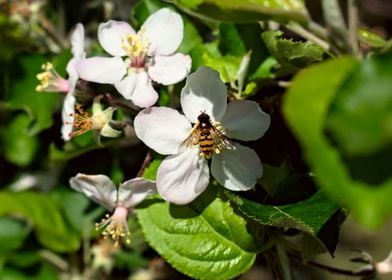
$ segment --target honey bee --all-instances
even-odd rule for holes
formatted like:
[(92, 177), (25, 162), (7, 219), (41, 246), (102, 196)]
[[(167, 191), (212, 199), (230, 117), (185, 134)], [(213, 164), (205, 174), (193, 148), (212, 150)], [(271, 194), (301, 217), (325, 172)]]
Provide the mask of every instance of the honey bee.
[(222, 133), (222, 129), (219, 123), (212, 124), (211, 120), (209, 115), (203, 112), (198, 116), (198, 122), (194, 126), (188, 137), (181, 143), (179, 147), (179, 151), (183, 151), (184, 149), (195, 145), (199, 145), (201, 151), (200, 155), (204, 157), (209, 160), (214, 152), (218, 154), (221, 150), (225, 148), (230, 149), (234, 149), (235, 147), (226, 136)]

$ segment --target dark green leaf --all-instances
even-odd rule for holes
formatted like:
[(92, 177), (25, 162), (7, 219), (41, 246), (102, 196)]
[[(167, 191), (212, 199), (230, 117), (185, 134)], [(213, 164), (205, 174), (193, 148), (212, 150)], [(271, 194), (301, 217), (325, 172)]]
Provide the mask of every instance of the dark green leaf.
[(0, 208), (0, 215), (17, 214), (33, 223), (34, 229), (39, 242), (43, 245), (54, 251), (61, 252), (72, 252), (79, 248), (80, 244), (79, 237), (72, 231), (66, 225), (58, 207), (55, 202), (46, 195), (32, 192), (11, 193), (9, 192), (0, 192), (0, 199), (1, 203)]
[(258, 245), (248, 231), (246, 220), (235, 213), (228, 202), (220, 196), (212, 201), (216, 186), (211, 185), (209, 191), (203, 193), (201, 197), (188, 206), (178, 206), (156, 199), (151, 199), (143, 203), (138, 210), (138, 218), (148, 242), (156, 250), (174, 267), (180, 271), (192, 277), (200, 279), (229, 279), (233, 278), (249, 269), (254, 262)]
[(32, 227), (23, 222), (9, 217), (0, 217), (0, 251), (17, 249), (22, 246), (24, 241), (30, 232), (31, 228)]

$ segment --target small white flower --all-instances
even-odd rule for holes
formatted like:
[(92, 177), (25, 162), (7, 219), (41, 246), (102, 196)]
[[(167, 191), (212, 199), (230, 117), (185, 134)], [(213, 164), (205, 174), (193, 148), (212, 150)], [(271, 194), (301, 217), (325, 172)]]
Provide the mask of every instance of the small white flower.
[(75, 190), (83, 193), (89, 198), (95, 202), (114, 212), (111, 216), (107, 214), (101, 222), (96, 224), (96, 229), (105, 227), (102, 233), (105, 238), (111, 237), (115, 242), (115, 246), (118, 246), (121, 238), (124, 238), (128, 244), (130, 241), (130, 233), (127, 224), (127, 217), (132, 208), (144, 200), (149, 195), (156, 192), (155, 183), (143, 178), (136, 178), (123, 182), (117, 189), (111, 180), (106, 175), (88, 175), (80, 173), (70, 179), (70, 185)]
[(92, 57), (81, 61), (78, 65), (79, 74), (82, 79), (93, 82), (113, 84), (120, 93), (139, 107), (148, 107), (153, 105), (159, 97), (153, 87), (151, 80), (166, 85), (174, 84), (184, 79), (190, 71), (191, 59), (187, 54), (175, 53), (183, 38), (183, 22), (181, 16), (167, 8), (163, 8), (148, 17), (137, 34), (127, 22), (110, 20), (105, 23), (100, 24), (98, 31), (98, 40), (105, 51), (114, 57)]
[(163, 155), (170, 155), (161, 164), (157, 172), (157, 188), (162, 197), (168, 201), (177, 204), (186, 204), (194, 200), (207, 186), (209, 182), (209, 170), (207, 158), (211, 158), (211, 173), (218, 182), (228, 189), (238, 191), (251, 189), (256, 183), (257, 178), (262, 177), (262, 164), (254, 150), (234, 142), (229, 145), (220, 145), (215, 141), (210, 150), (200, 149), (203, 139), (193, 139), (193, 144), (184, 149), (183, 144), (195, 130), (195, 126), (200, 126), (200, 115), (208, 115), (213, 129), (225, 137), (246, 141), (256, 140), (264, 134), (270, 125), (270, 117), (262, 111), (256, 102), (250, 101), (233, 101), (227, 104), (227, 90), (216, 71), (206, 67), (200, 67), (196, 72), (188, 76), (186, 84), (181, 93), (181, 103), (184, 116), (174, 109), (162, 107), (154, 107), (145, 109), (138, 114), (134, 121), (135, 131), (138, 137), (148, 146)]
[(63, 140), (67, 141), (71, 139), (70, 135), (72, 128), (71, 124), (73, 123), (75, 102), (76, 102), (74, 95), (76, 84), (79, 77), (75, 67), (76, 63), (85, 58), (84, 45), (84, 29), (81, 23), (77, 24), (75, 29), (71, 36), (71, 51), (73, 56), (67, 65), (66, 70), (68, 74), (68, 78), (67, 80), (60, 76), (54, 68), (52, 64), (48, 62), (41, 66), (44, 72), (37, 74), (37, 79), (41, 82), (36, 88), (37, 91), (54, 92), (61, 92), (66, 93), (63, 105), (62, 114), (62, 119), (63, 123), (61, 131)]

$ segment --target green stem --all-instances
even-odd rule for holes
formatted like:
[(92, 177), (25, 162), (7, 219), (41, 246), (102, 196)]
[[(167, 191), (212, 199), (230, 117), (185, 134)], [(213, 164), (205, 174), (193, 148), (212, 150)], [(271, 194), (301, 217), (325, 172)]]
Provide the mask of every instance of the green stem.
[(290, 262), (288, 256), (287, 256), (284, 244), (284, 239), (283, 241), (281, 237), (279, 240), (277, 240), (275, 247), (276, 247), (278, 259), (279, 261), (284, 280), (292, 280), (290, 265)]
[(357, 32), (359, 23), (359, 19), (358, 10), (357, 0), (348, 0), (348, 22), (349, 40), (354, 53), (358, 56), (361, 56), (359, 50), (357, 36)]

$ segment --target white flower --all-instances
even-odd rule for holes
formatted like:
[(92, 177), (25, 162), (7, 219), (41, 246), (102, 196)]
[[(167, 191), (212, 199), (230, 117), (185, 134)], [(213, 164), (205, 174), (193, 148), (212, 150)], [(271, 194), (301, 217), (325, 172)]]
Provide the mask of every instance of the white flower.
[(85, 80), (100, 83), (114, 84), (116, 88), (125, 98), (130, 100), (139, 107), (150, 107), (156, 102), (158, 95), (154, 89), (151, 80), (166, 85), (174, 84), (184, 79), (190, 71), (191, 59), (187, 54), (175, 53), (183, 38), (183, 22), (181, 16), (167, 8), (163, 8), (148, 17), (137, 34), (127, 22), (113, 20), (100, 24), (98, 31), (98, 40), (105, 51), (114, 57), (92, 57), (84, 60), (77, 65), (80, 77)]
[(68, 76), (67, 80), (60, 76), (54, 68), (52, 64), (48, 62), (41, 66), (44, 72), (37, 74), (37, 79), (41, 82), (36, 88), (37, 91), (54, 92), (61, 92), (66, 93), (62, 111), (62, 119), (63, 123), (61, 131), (63, 140), (67, 141), (71, 138), (70, 134), (72, 130), (72, 125), (74, 117), (75, 98), (74, 93), (77, 81), (79, 77), (75, 67), (78, 62), (85, 58), (84, 45), (84, 29), (81, 23), (77, 24), (75, 29), (71, 36), (71, 51), (73, 55), (72, 59), (68, 63), (66, 69)]
[[(256, 140), (264, 134), (270, 125), (270, 117), (262, 111), (256, 102), (250, 101), (232, 101), (227, 106), (227, 90), (216, 71), (206, 67), (200, 67), (196, 72), (188, 76), (186, 84), (181, 93), (181, 103), (184, 116), (174, 109), (162, 107), (153, 107), (145, 109), (138, 114), (134, 121), (135, 131), (138, 137), (148, 146), (163, 155), (170, 155), (161, 164), (157, 172), (157, 188), (162, 197), (168, 201), (177, 204), (186, 204), (194, 200), (207, 186), (209, 182), (209, 170), (207, 158), (211, 158), (211, 172), (215, 179), (222, 185), (228, 189), (236, 191), (250, 190), (256, 183), (257, 178), (262, 177), (262, 164), (257, 154), (251, 149), (235, 142), (227, 143), (226, 137), (246, 141)], [(212, 135), (207, 137), (207, 145), (205, 139), (195, 139), (191, 135), (191, 141), (187, 141), (189, 134), (194, 135), (196, 126), (201, 127), (199, 117), (207, 114), (210, 118)], [(208, 144), (213, 138), (213, 147), (207, 148)], [(184, 141), (192, 143), (184, 149)], [(196, 124), (192, 130), (192, 123)], [(201, 138), (206, 137), (201, 134)], [(200, 149), (201, 144), (204, 148)]]
[(127, 217), (132, 208), (144, 200), (149, 195), (156, 192), (155, 183), (151, 181), (141, 178), (136, 178), (123, 182), (117, 190), (111, 179), (104, 175), (88, 175), (80, 173), (70, 179), (70, 185), (75, 190), (83, 193), (89, 198), (95, 202), (114, 212), (111, 216), (107, 215), (101, 222), (96, 224), (96, 228), (106, 227), (102, 233), (106, 238), (111, 237), (115, 242), (115, 246), (119, 246), (119, 239), (124, 238), (128, 244), (130, 241), (130, 233), (127, 224)]

